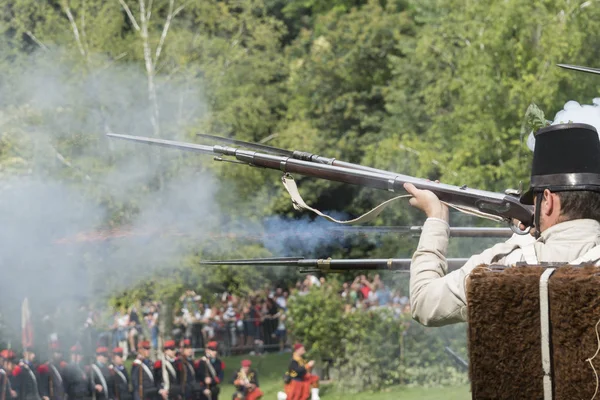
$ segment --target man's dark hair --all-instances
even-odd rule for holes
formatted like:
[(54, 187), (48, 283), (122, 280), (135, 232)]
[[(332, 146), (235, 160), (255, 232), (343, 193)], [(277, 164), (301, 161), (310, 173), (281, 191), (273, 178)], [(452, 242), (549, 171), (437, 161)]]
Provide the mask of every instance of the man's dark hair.
[(560, 199), (562, 214), (564, 221), (580, 219), (592, 219), (600, 222), (600, 193), (589, 191), (566, 191), (556, 193)]

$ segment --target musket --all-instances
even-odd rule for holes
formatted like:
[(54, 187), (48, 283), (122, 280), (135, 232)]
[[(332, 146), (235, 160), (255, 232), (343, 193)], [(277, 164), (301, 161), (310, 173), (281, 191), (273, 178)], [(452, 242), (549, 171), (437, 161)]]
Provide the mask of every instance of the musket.
[(445, 350), (451, 357), (459, 367), (461, 369), (465, 371), (469, 371), (469, 366), (468, 362), (461, 357), (449, 347), (447, 346), (446, 345)]
[[(333, 259), (329, 258), (325, 259), (306, 259), (302, 257), (284, 257), (278, 258), (273, 258), (240, 259), (228, 260), (218, 260), (200, 261), (199, 263), (203, 265), (216, 265), (237, 266), (241, 265), (250, 266), (287, 266), (298, 267), (300, 273), (325, 272), (365, 271), (372, 270), (384, 270), (400, 272), (409, 272), (412, 259), (407, 258), (395, 259)], [(451, 258), (446, 260), (448, 264), (448, 270), (460, 269), (468, 260), (467, 258)]]
[[(399, 234), (410, 234), (414, 236), (420, 236), (423, 230), (423, 226), (343, 226), (337, 227), (329, 228), (334, 231), (339, 231), (347, 233), (376, 234), (396, 233)], [(513, 232), (510, 228), (494, 227), (450, 227), (450, 236), (464, 238), (468, 237), (481, 238), (508, 238), (512, 236)]]
[(518, 197), (519, 192), (512, 190), (507, 190), (505, 194), (469, 188), (465, 185), (460, 187), (441, 183), (432, 182), (428, 180), (363, 166), (356, 164), (352, 164), (352, 168), (345, 166), (339, 166), (338, 160), (333, 160), (331, 164), (316, 162), (312, 157), (310, 161), (298, 159), (288, 156), (275, 155), (249, 150), (217, 145), (210, 146), (160, 139), (108, 133), (109, 137), (138, 142), (163, 147), (174, 148), (185, 151), (215, 155), (215, 161), (225, 161), (270, 169), (279, 170), (286, 174), (296, 173), (301, 175), (319, 178), (344, 183), (369, 187), (393, 192), (404, 191), (403, 187), (404, 183), (410, 183), (419, 189), (429, 190), (435, 193), (440, 200), (465, 211), (484, 216), (493, 217), (506, 222), (515, 233), (526, 234), (528, 231), (522, 231), (515, 225), (513, 220), (517, 220), (529, 228), (533, 225), (533, 207), (521, 204)]
[(600, 74), (600, 69), (582, 66), (571, 65), (567, 64), (557, 64), (557, 66), (558, 66), (565, 69), (575, 70), (577, 71), (595, 74)]

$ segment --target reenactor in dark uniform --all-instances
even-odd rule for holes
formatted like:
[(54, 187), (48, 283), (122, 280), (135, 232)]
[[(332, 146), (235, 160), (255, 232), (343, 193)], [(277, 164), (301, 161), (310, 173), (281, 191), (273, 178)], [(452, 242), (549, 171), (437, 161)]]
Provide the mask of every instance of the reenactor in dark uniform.
[(165, 364), (160, 360), (156, 361), (154, 365), (154, 371), (155, 381), (160, 389), (165, 390), (168, 398), (173, 400), (180, 399), (182, 395), (182, 388), (179, 379), (178, 369), (181, 370), (180, 361), (175, 356), (175, 340), (170, 340), (165, 342), (163, 347)]
[(13, 399), (17, 397), (17, 393), (12, 387), (12, 376), (13, 370), (15, 366), (15, 355), (13, 351), (8, 349), (0, 351), (0, 400), (9, 400)]
[(90, 366), (91, 381), (92, 385), (91, 390), (93, 394), (92, 397), (97, 400), (110, 400), (114, 398), (113, 389), (113, 375), (108, 365), (108, 349), (105, 347), (98, 347), (96, 350), (96, 362)]
[(35, 365), (34, 366), (35, 355), (34, 351), (30, 349), (25, 349), (23, 353), (24, 357), (13, 370), (13, 389), (17, 391), (17, 400), (40, 400), (41, 398), (39, 392), (39, 378), (38, 371)]
[(42, 398), (52, 400), (64, 400), (65, 396), (64, 383), (63, 374), (67, 364), (63, 359), (61, 350), (58, 342), (52, 342), (50, 345), (53, 355), (52, 360), (40, 365), (38, 368), (39, 378), (39, 388)]
[(197, 369), (197, 380), (205, 386), (201, 394), (201, 400), (218, 400), (218, 396), (220, 391), (219, 383), (224, 379), (224, 370), (225, 366), (223, 362), (217, 357), (218, 343), (213, 340), (206, 345), (206, 355), (201, 358)]
[(184, 339), (181, 357), (179, 359), (178, 371), (179, 375), (179, 381), (181, 385), (184, 399), (187, 400), (193, 400), (198, 398), (202, 389), (201, 385), (196, 381), (196, 366), (193, 358), (194, 354), (194, 350), (191, 345), (191, 341), (188, 339)]
[(294, 345), (294, 352), (287, 373), (291, 379), (285, 390), (287, 396), (287, 400), (307, 400), (310, 395), (311, 400), (320, 400), (318, 387), (319, 381), (319, 377), (310, 373), (314, 365), (314, 361), (306, 361), (303, 357), (306, 351), (303, 345), (298, 343)]
[(130, 388), (130, 380), (128, 372), (123, 363), (123, 349), (119, 347), (113, 349), (113, 364), (109, 366), (113, 375), (113, 391), (115, 400), (132, 400), (133, 398)]
[(158, 388), (155, 383), (153, 371), (153, 366), (148, 358), (150, 351), (150, 343), (147, 341), (143, 341), (138, 344), (138, 357), (134, 360), (131, 371), (131, 376), (133, 396), (134, 400), (157, 400), (159, 397)]
[(64, 371), (63, 379), (68, 400), (87, 400), (92, 399), (91, 387), (90, 382), (89, 367), (84, 366), (82, 363), (83, 356), (81, 347), (76, 345), (71, 348), (71, 362), (66, 367)]
[(233, 384), (236, 388), (236, 393), (234, 393), (232, 399), (235, 400), (257, 400), (262, 399), (263, 393), (259, 387), (258, 376), (255, 370), (250, 368), (252, 364), (250, 360), (243, 360), (241, 363), (241, 368), (233, 374), (232, 381)]

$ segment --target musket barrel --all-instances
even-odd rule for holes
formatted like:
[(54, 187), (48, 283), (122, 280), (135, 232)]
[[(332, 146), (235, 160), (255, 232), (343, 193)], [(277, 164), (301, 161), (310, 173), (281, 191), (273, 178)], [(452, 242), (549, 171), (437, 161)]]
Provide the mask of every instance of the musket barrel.
[[(457, 237), (491, 238), (506, 238), (511, 237), (513, 233), (510, 228), (494, 227), (450, 227), (450, 237)], [(409, 233), (418, 236), (422, 233), (423, 227), (421, 226), (343, 226), (339, 227), (335, 227), (330, 229), (343, 232), (376, 233), (374, 234), (385, 233)]]
[[(201, 261), (200, 264), (205, 265), (237, 265), (260, 266), (296, 266), (309, 271), (316, 270), (324, 272), (356, 271), (365, 270), (370, 270), (409, 271), (412, 260), (409, 258), (373, 259), (322, 259), (284, 258), (278, 259), (275, 258), (271, 259), (254, 259), (232, 260)], [(447, 260), (449, 270), (454, 270), (463, 266), (469, 260), (466, 258), (451, 258)]]
[[(403, 187), (404, 183), (413, 183), (418, 189), (433, 190), (440, 200), (459, 206), (482, 212), (499, 216), (507, 221), (514, 218), (531, 227), (533, 220), (533, 207), (522, 205), (516, 197), (493, 192), (432, 182), (427, 180), (399, 174), (366, 171), (339, 167), (260, 153), (239, 150), (235, 153), (237, 159), (254, 165), (272, 169), (278, 169), (284, 172), (293, 173), (339, 182), (364, 186), (395, 192), (404, 191)], [(477, 200), (473, 200), (476, 195)]]

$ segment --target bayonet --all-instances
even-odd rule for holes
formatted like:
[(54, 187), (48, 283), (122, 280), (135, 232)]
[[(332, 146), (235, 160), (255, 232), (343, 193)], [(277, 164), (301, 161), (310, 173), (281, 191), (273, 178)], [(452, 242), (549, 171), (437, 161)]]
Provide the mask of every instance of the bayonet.
[[(409, 272), (412, 260), (408, 258), (374, 259), (306, 259), (302, 257), (294, 258), (285, 257), (281, 258), (220, 260), (199, 261), (201, 265), (252, 266), (288, 266), (297, 267), (301, 273), (322, 272), (338, 272), (355, 271), (384, 270), (400, 272)], [(467, 258), (451, 258), (447, 260), (449, 270), (460, 269), (468, 260)]]
[(403, 184), (410, 183), (420, 189), (429, 190), (435, 193), (440, 200), (465, 212), (505, 221), (514, 232), (521, 234), (528, 233), (519, 230), (514, 224), (513, 220), (517, 220), (529, 227), (533, 225), (533, 207), (521, 204), (516, 195), (499, 193), (433, 182), (427, 180), (349, 163), (352, 167), (325, 164), (317, 162), (270, 154), (224, 146), (208, 146), (160, 139), (114, 134), (107, 134), (111, 137), (165, 147), (171, 147), (187, 151), (218, 155), (217, 159), (223, 160), (227, 157), (232, 157), (243, 164), (281, 171), (285, 174), (297, 174), (344, 183), (369, 187), (393, 192), (404, 191)]
[(577, 71), (595, 74), (600, 74), (600, 69), (582, 66), (571, 65), (567, 64), (557, 64), (557, 66), (558, 66), (565, 69), (575, 70)]

